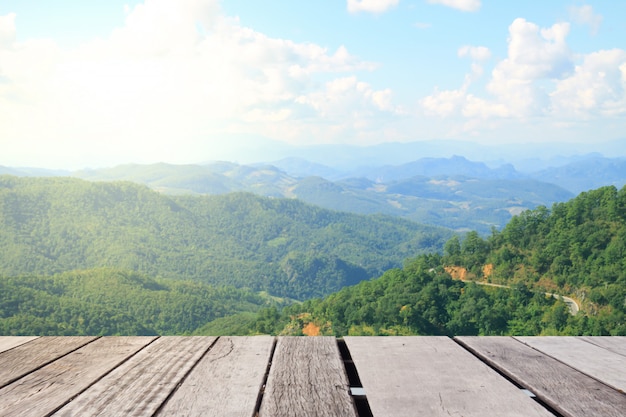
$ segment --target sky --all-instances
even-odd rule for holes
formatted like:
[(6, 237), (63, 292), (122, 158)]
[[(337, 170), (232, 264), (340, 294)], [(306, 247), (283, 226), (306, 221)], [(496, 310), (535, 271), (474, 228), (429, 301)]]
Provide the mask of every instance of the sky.
[(495, 145), (543, 142), (592, 143), (623, 139), (626, 145), (626, 1), (531, 0), (521, 1), (483, 0), (328, 0), (306, 1), (272, 0), (126, 0), (0, 0), (0, 165), (68, 169), (93, 168), (126, 163), (193, 163), (226, 158), (239, 148), (264, 138), (291, 145), (334, 144), (370, 145), (379, 143), (453, 139)]

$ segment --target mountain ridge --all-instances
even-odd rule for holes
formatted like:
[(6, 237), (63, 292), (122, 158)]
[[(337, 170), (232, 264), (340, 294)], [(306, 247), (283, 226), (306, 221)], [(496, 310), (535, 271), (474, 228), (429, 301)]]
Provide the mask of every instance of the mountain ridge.
[(0, 176), (0, 275), (11, 276), (26, 274), (50, 275), (72, 270), (102, 267), (114, 267), (158, 276), (197, 280), (206, 283), (249, 287), (256, 291), (264, 290), (273, 295), (302, 299), (322, 295), (340, 287), (379, 275), (384, 270), (401, 264), (405, 258), (421, 252), (441, 250), (443, 243), (452, 233), (447, 230), (388, 216), (365, 216), (322, 209), (296, 200), (262, 197), (247, 193), (233, 193), (217, 196), (168, 196), (132, 182), (92, 182), (68, 177), (30, 178)]

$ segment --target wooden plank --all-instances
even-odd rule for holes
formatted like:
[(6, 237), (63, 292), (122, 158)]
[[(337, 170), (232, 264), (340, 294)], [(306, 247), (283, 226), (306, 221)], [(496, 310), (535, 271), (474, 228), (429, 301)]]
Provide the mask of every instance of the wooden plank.
[(279, 337), (278, 339), (260, 409), (259, 416), (276, 417), (299, 417), (356, 416), (356, 411), (349, 390), (348, 380), (335, 337)]
[(17, 346), (19, 346), (32, 340), (37, 338), (37, 336), (0, 336), (0, 353), (11, 349)]
[(594, 416), (611, 417), (624, 416), (626, 408), (626, 396), (594, 379), (587, 376), (547, 355), (532, 348), (510, 337), (457, 337), (456, 339), (504, 374), (536, 395), (540, 400), (549, 405), (563, 416), (572, 417)]
[(216, 339), (215, 337), (170, 336), (161, 337), (114, 370), (56, 413), (55, 416), (152, 416), (159, 408), (188, 372), (205, 353)]
[(598, 346), (573, 337), (563, 337), (553, 336), (549, 337), (535, 336), (529, 337), (514, 337), (518, 340), (532, 347), (545, 353), (566, 364), (623, 392), (626, 392), (626, 357), (623, 356)]
[(0, 387), (5, 386), (31, 372), (75, 350), (97, 338), (93, 337), (40, 337), (0, 354)]
[(448, 337), (419, 337), (344, 337), (357, 370), (373, 415), (377, 417), (432, 416), (463, 416), (467, 417), (502, 416), (513, 417), (548, 416), (552, 414)]
[(253, 336), (251, 337), (221, 337), (206, 355), (199, 362), (159, 413), (158, 416), (200, 416), (249, 417), (253, 416), (259, 394), (262, 388), (274, 341), (272, 336)]
[(38, 417), (48, 415), (63, 405), (69, 400), (86, 389), (100, 378), (154, 339), (153, 337), (104, 337), (94, 341), (71, 353), (29, 374), (17, 381), (0, 389), (0, 415), (4, 417)]
[(613, 352), (621, 355), (626, 357), (626, 336), (585, 336), (583, 337), (577, 337), (580, 339), (593, 344), (604, 348)]

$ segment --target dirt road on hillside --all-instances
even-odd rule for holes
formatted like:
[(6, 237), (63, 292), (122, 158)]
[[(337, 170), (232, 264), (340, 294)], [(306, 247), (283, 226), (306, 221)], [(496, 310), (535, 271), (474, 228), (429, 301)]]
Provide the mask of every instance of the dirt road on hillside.
[[(580, 308), (577, 302), (572, 298), (553, 293), (546, 292), (545, 294), (549, 296), (553, 297), (557, 299), (561, 299), (568, 305), (571, 315), (575, 316), (579, 312)], [(475, 281), (464, 279), (460, 279), (461, 281), (466, 282), (471, 282), (480, 285), (495, 287), (504, 288), (511, 288), (510, 286), (506, 285), (490, 283), (487, 282)]]

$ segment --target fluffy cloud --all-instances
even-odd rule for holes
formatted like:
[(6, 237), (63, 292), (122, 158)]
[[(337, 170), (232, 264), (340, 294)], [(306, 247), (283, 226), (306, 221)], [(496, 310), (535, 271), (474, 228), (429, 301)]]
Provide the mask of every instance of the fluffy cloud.
[[(541, 86), (540, 81), (558, 79), (573, 69), (573, 55), (564, 41), (569, 31), (569, 25), (565, 23), (556, 24), (547, 29), (540, 29), (537, 25), (522, 19), (517, 19), (509, 26), (509, 45), (507, 58), (498, 63), (492, 73), (492, 78), (486, 89), (494, 96), (499, 104), (504, 105), (508, 108), (507, 115), (513, 117), (524, 117), (537, 115), (544, 111), (547, 105), (547, 94)], [(497, 115), (502, 117), (502, 111), (498, 110)]]
[(468, 57), (473, 60), (471, 70), (466, 76), (460, 89), (442, 91), (437, 89), (419, 102), (425, 113), (442, 117), (463, 117), (468, 122), (464, 125), (471, 130), (479, 128), (478, 120), (507, 119), (527, 120), (531, 118), (549, 116), (558, 123), (594, 117), (620, 116), (626, 113), (626, 51), (619, 49), (600, 51), (584, 55), (575, 55), (568, 46), (566, 40), (569, 30), (569, 23), (558, 23), (549, 28), (542, 29), (535, 24), (518, 18), (509, 26), (508, 52), (506, 57), (495, 64), (485, 88), (486, 96), (473, 92), (471, 87), (480, 77), (482, 70), (480, 62), (491, 58), (488, 48), (464, 46), (457, 51), (458, 57)]
[(352, 76), (336, 79), (327, 83), (324, 90), (315, 92), (298, 98), (298, 103), (307, 104), (316, 109), (321, 116), (326, 117), (337, 117), (342, 118), (348, 113), (357, 114), (362, 118), (371, 116), (372, 111), (396, 111), (391, 103), (391, 91), (387, 89), (383, 90), (375, 90), (367, 83), (358, 81), (356, 77)]
[(473, 12), (479, 10), (481, 6), (481, 0), (428, 0), (429, 3), (434, 4), (439, 4), (459, 10), (469, 12)]
[(602, 22), (603, 18), (601, 15), (594, 13), (592, 6), (588, 5), (584, 5), (582, 6), (571, 6), (569, 10), (571, 20), (576, 23), (589, 26), (592, 34), (596, 34), (598, 31)]
[(347, 8), (350, 13), (366, 12), (375, 13), (381, 13), (386, 11), (393, 7), (397, 6), (400, 0), (347, 0)]
[(626, 113), (626, 51), (617, 49), (594, 52), (585, 56), (582, 64), (576, 66), (575, 71), (572, 76), (559, 81), (551, 95), (556, 112), (563, 113), (576, 117), (586, 117), (593, 115), (613, 116)]
[[(301, 43), (270, 37), (240, 25), (238, 21), (220, 15), (217, 0), (148, 0), (127, 11), (125, 25), (113, 31), (108, 38), (94, 41), (71, 50), (61, 50), (51, 41), (15, 42), (15, 15), (0, 17), (0, 136), (18, 145), (11, 152), (27, 154), (35, 148), (43, 155), (51, 155), (71, 149), (78, 155), (92, 154), (115, 155), (121, 147), (129, 159), (140, 162), (157, 158), (172, 143), (171, 138), (181, 138), (177, 152), (182, 161), (197, 160), (207, 138), (225, 133), (253, 131), (261, 134), (269, 132), (277, 139), (287, 139), (305, 119), (322, 118), (330, 128), (335, 124), (356, 126), (377, 112), (394, 112), (390, 90), (375, 90), (351, 74), (374, 69), (377, 65), (355, 58), (344, 46), (331, 51), (314, 43)], [(42, 137), (48, 138), (47, 145), (39, 142)]]
[(422, 99), (420, 103), (426, 112), (427, 114), (447, 117), (458, 113), (467, 103), (467, 95), (466, 88), (464, 87), (457, 90), (449, 90), (439, 91), (437, 88), (433, 94)]
[[(524, 118), (540, 114), (550, 105), (548, 95), (541, 85), (541, 81), (557, 79), (573, 70), (573, 55), (569, 49), (565, 40), (570, 26), (566, 23), (556, 24), (547, 29), (541, 29), (535, 24), (522, 19), (516, 19), (509, 27), (508, 53), (506, 58), (497, 63), (493, 70), (486, 89), (492, 98), (483, 98), (467, 93), (469, 84), (477, 79), (483, 69), (474, 61), (472, 67), (472, 72), (466, 77), (463, 88), (444, 93), (438, 91), (421, 102), (429, 112), (436, 112), (437, 108), (446, 110), (446, 114), (450, 114), (449, 106), (433, 106), (433, 99), (441, 100), (448, 99), (455, 110), (470, 118), (511, 117)], [(465, 46), (458, 49), (458, 55), (462, 57), (469, 56), (475, 61), (488, 59), (490, 55), (488, 48)]]
[(432, 95), (426, 97), (420, 101), (420, 104), (427, 114), (448, 117), (454, 115), (458, 115), (467, 110), (467, 106), (474, 107), (469, 103), (475, 103), (475, 99), (468, 95), (468, 90), (471, 84), (482, 76), (483, 72), (483, 66), (479, 63), (490, 59), (491, 53), (487, 47), (481, 46), (477, 46), (465, 45), (458, 49), (457, 54), (460, 58), (469, 57), (473, 61), (471, 65), (471, 72), (466, 75), (463, 85), (460, 89), (439, 91), (437, 88)]
[[(558, 23), (547, 29), (542, 29), (537, 25), (524, 19), (518, 18), (509, 26), (509, 34), (508, 57), (498, 65), (495, 71), (509, 77), (522, 80), (529, 80), (541, 78), (556, 78), (571, 70), (573, 62), (573, 56), (566, 42), (566, 38), (569, 32), (569, 23)], [(494, 78), (499, 75), (494, 74)]]

